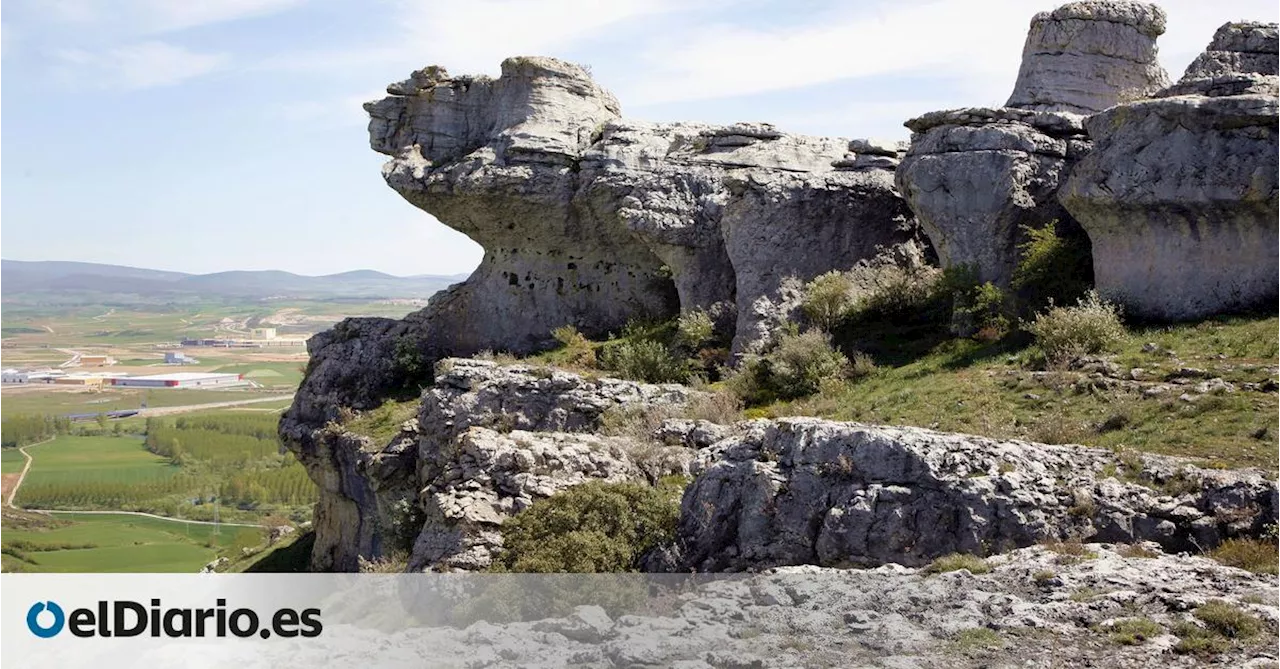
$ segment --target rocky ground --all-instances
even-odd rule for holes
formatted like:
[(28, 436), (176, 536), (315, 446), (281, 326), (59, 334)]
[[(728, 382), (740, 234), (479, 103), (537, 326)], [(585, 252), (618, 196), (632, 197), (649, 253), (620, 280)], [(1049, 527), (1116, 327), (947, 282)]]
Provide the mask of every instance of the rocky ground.
[[(303, 666), (337, 659), (352, 666), (489, 668), (494, 667), (663, 667), (732, 669), (821, 667), (946, 668), (1055, 668), (1276, 667), (1277, 579), (1223, 566), (1206, 558), (1161, 553), (1156, 545), (1060, 544), (1019, 549), (946, 572), (889, 565), (866, 570), (794, 567), (706, 582), (689, 592), (656, 595), (610, 612), (599, 606), (580, 606), (559, 617), (534, 616), (516, 623), (474, 615), (452, 627), (420, 622), (394, 606), (398, 576), (366, 576), (359, 593), (342, 597), (342, 611), (327, 607), (325, 634), (317, 639), (249, 646), (242, 657), (244, 667)], [(464, 575), (418, 576), (446, 591)], [(482, 576), (470, 585), (502, 583), (503, 576)], [(1235, 628), (1206, 611), (1230, 611)], [(599, 584), (619, 589), (644, 577), (623, 581)], [(535, 592), (541, 584), (524, 580), (522, 592)], [(579, 576), (586, 585), (611, 576)], [(146, 660), (165, 663), (161, 653)], [(1238, 628), (1235, 639), (1222, 632)], [(442, 616), (443, 607), (427, 612)]]

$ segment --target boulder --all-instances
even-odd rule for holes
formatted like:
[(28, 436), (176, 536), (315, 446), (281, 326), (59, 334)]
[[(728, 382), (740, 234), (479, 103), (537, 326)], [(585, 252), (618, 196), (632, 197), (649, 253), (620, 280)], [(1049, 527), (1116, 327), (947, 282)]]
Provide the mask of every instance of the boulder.
[(655, 553), (649, 570), (742, 571), (785, 565), (866, 566), (894, 563), (916, 566), (956, 552), (984, 554), (1043, 542), (1076, 540), (1118, 542), (1155, 541), (1171, 552), (1211, 547), (1230, 536), (1261, 534), (1277, 518), (1277, 484), (1256, 470), (1203, 470), (1169, 458), (1142, 455), (1142, 472), (1129, 471), (1112, 451), (1073, 446), (1056, 446), (943, 433), (919, 428), (876, 426), (802, 418), (743, 423), (741, 432), (700, 451), (693, 468), (698, 477), (684, 493), (675, 549)]
[(945, 267), (969, 266), (981, 281), (1009, 287), (1027, 227), (1040, 228), (1056, 221), (1059, 235), (1084, 234), (1057, 201), (1057, 191), (1070, 169), (1090, 148), (1082, 124), (1083, 116), (1129, 98), (1142, 96), (1165, 86), (1169, 80), (1156, 61), (1155, 39), (1164, 32), (1165, 13), (1153, 4), (1115, 0), (1075, 2), (1033, 17), (1015, 89), (1004, 108), (969, 108), (933, 112), (905, 122), (913, 133), (910, 147), (896, 172), (896, 182)]
[(1167, 86), (1170, 80), (1157, 60), (1156, 38), (1165, 32), (1166, 16), (1164, 10), (1153, 4), (1123, 0), (1087, 0), (1066, 4), (1054, 10), (1039, 13), (1032, 19), (1016, 84), (1005, 106), (1040, 111), (1058, 111), (1086, 114), (1097, 112), (1124, 100), (1144, 97)]
[(1131, 315), (1160, 320), (1190, 320), (1216, 313), (1276, 304), (1278, 263), (1277, 130), (1276, 24), (1228, 23), (1218, 30), (1208, 50), (1193, 62), (1180, 82), (1150, 99), (1122, 104), (1090, 117), (1085, 125), (1096, 149), (1075, 166), (1060, 195), (1061, 202), (1086, 229), (1093, 244), (1094, 275), (1099, 293), (1122, 304)]
[(310, 567), (322, 571), (355, 571), (361, 562), (404, 552), (411, 568), (481, 569), (501, 547), (500, 522), (537, 500), (586, 481), (655, 480), (665, 475), (686, 473), (694, 452), (677, 441), (670, 445), (633, 438), (596, 436), (608, 410), (678, 410), (697, 393), (677, 384), (652, 385), (614, 379), (599, 379), (526, 365), (502, 366), (482, 360), (446, 359), (437, 363), (434, 384), (420, 394), (415, 415), (385, 444), (348, 430), (341, 415), (314, 430), (288, 416), (281, 422), (297, 435), (289, 443), (321, 490), (315, 513), (315, 546)]

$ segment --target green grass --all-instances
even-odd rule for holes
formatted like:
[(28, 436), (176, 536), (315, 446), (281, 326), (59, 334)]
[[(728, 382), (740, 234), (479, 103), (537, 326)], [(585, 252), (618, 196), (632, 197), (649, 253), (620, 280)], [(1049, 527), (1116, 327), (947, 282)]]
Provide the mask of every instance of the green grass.
[(41, 483), (47, 480), (61, 481), (71, 479), (83, 481), (98, 480), (149, 480), (174, 474), (178, 469), (166, 460), (146, 450), (141, 439), (134, 437), (102, 436), (98, 437), (61, 436), (49, 442), (27, 448), (33, 461), (26, 483)]
[(419, 407), (419, 401), (415, 399), (398, 402), (394, 400), (385, 401), (380, 407), (363, 412), (355, 418), (342, 424), (345, 429), (354, 433), (370, 437), (381, 446), (399, 433), (400, 425), (415, 416)]
[(983, 558), (974, 555), (957, 553), (938, 558), (923, 569), (924, 574), (935, 574), (968, 569), (974, 575), (987, 573), (992, 570)]
[(19, 451), (15, 448), (7, 448), (0, 452), (0, 474), (17, 474), (21, 472), (25, 464), (25, 459)]
[(267, 387), (278, 388), (296, 388), (301, 382), (303, 376), (302, 369), (305, 365), (294, 362), (249, 362), (221, 366), (214, 369), (215, 373), (231, 373), (242, 374), (246, 380), (252, 381)]
[[(1116, 390), (1101, 391), (1030, 378), (1036, 351), (1024, 337), (992, 343), (951, 339), (926, 326), (896, 328), (885, 326), (844, 338), (843, 346), (863, 349), (874, 357), (879, 371), (860, 381), (825, 386), (820, 394), (804, 399), (751, 409), (756, 416), (814, 415), (839, 420), (924, 426), (947, 431), (1114, 448), (1123, 447), (1238, 466), (1261, 466), (1273, 471), (1279, 454), (1274, 425), (1278, 406), (1276, 393), (1246, 392), (1205, 396), (1193, 405), (1176, 400), (1182, 389), (1153, 398)], [(1275, 365), (1278, 319), (1274, 317), (1235, 317), (1211, 320), (1200, 324), (1138, 329), (1128, 335), (1115, 359), (1122, 368), (1143, 367), (1156, 378), (1177, 366), (1163, 350), (1143, 352), (1146, 341), (1177, 352), (1182, 365), (1202, 368), (1235, 384), (1266, 381), (1265, 367)]]
[(258, 398), (271, 393), (250, 389), (220, 390), (179, 389), (159, 390), (134, 390), (110, 389), (99, 392), (87, 391), (64, 391), (51, 389), (46, 392), (31, 391), (4, 394), (0, 415), (29, 414), (63, 415), (77, 413), (94, 413), (127, 409), (139, 409), (143, 400), (151, 408), (171, 407), (235, 401)]
[[(18, 559), (7, 550), (3, 557), (3, 571), (58, 572), (195, 572), (223, 552), (262, 544), (262, 531), (255, 528), (221, 527), (215, 536), (213, 526), (124, 515), (58, 514), (59, 526), (41, 529), (24, 529), (6, 528), (3, 537), (6, 548), (11, 549), (15, 544), (23, 548), (17, 552), (27, 559)], [(65, 545), (93, 546), (89, 548), (57, 549)], [(53, 550), (38, 550), (46, 546)]]

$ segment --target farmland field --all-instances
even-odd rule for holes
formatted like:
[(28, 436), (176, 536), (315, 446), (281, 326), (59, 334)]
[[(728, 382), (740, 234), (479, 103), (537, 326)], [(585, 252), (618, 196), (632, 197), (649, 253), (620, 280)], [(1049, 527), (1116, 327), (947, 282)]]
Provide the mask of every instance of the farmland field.
[(3, 571), (76, 572), (194, 572), (228, 549), (252, 548), (264, 542), (262, 529), (204, 525), (127, 515), (61, 514), (42, 527), (4, 530)]
[(0, 474), (16, 474), (20, 473), (25, 463), (25, 459), (17, 449), (4, 449), (0, 454)]

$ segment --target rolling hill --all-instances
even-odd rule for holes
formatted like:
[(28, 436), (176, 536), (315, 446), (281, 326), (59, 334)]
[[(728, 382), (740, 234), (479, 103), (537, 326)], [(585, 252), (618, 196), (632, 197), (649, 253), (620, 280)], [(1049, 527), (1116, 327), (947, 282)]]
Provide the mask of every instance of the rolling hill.
[(219, 272), (207, 274), (194, 274), (82, 262), (2, 260), (0, 264), (0, 301), (7, 303), (107, 304), (112, 303), (184, 301), (199, 299), (329, 299), (426, 298), (449, 285), (465, 279), (465, 275), (424, 275), (400, 277), (370, 270), (359, 270), (320, 276), (305, 276), (277, 270)]

